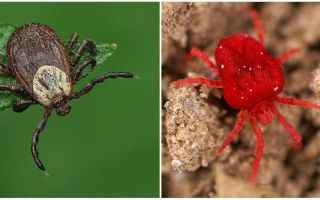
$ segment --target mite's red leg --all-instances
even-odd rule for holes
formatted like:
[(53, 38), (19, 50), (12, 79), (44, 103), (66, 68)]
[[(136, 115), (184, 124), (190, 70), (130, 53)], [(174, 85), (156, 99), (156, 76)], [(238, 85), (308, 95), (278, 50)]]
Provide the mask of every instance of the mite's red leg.
[(255, 136), (256, 134), (257, 142), (256, 153), (254, 163), (253, 161), (250, 177), (250, 182), (255, 185), (258, 172), (260, 166), (260, 162), (263, 155), (263, 151), (264, 143), (263, 135), (261, 129), (257, 126), (256, 121), (252, 116), (250, 119), (250, 122), (254, 130)]
[(239, 133), (241, 130), (244, 124), (245, 120), (245, 113), (244, 111), (240, 111), (238, 119), (233, 129), (229, 134), (227, 138), (226, 138), (221, 146), (217, 151), (218, 155), (219, 153), (220, 155), (225, 148), (227, 146), (232, 142)]
[(278, 59), (278, 61), (280, 65), (282, 64), (288, 59), (300, 51), (300, 49), (298, 48), (293, 48), (295, 49), (291, 49), (282, 54)]
[(222, 86), (221, 82), (216, 80), (211, 80), (201, 77), (199, 78), (188, 78), (179, 80), (171, 83), (174, 87), (186, 85), (198, 84), (203, 85), (210, 87), (216, 87), (221, 88)]
[(264, 38), (263, 27), (261, 22), (258, 16), (258, 14), (256, 10), (251, 10), (250, 13), (250, 15), (256, 30), (258, 35), (258, 38), (261, 44), (264, 46)]
[(293, 139), (295, 143), (295, 147), (298, 149), (300, 149), (302, 146), (302, 139), (299, 133), (295, 130), (293, 126), (289, 124), (283, 116), (279, 111), (274, 105), (270, 105), (270, 107), (272, 111), (278, 119), (280, 123), (284, 126), (289, 133)]
[(275, 101), (279, 103), (286, 104), (296, 105), (310, 108), (319, 109), (320, 109), (320, 105), (315, 104), (308, 101), (296, 99), (297, 98), (290, 98), (277, 96), (274, 98), (274, 102)]
[(204, 62), (205, 62), (208, 68), (217, 75), (219, 74), (217, 67), (212, 63), (206, 54), (197, 48), (193, 47), (195, 48), (192, 48), (189, 54), (188, 53), (184, 60), (182, 64), (182, 65), (186, 65), (193, 57), (198, 57)]

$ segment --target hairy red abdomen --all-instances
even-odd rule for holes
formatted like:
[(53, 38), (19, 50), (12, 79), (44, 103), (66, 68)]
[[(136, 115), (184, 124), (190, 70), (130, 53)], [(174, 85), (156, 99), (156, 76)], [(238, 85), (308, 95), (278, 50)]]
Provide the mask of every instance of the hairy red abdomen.
[(262, 101), (271, 99), (282, 91), (284, 82), (284, 73), (280, 66), (280, 63), (270, 55), (262, 45), (256, 39), (244, 34), (239, 34), (222, 39), (215, 50), (215, 57), (217, 66), (219, 69), (219, 73), (222, 80), (223, 91), (223, 95), (228, 104), (235, 109), (248, 109)]

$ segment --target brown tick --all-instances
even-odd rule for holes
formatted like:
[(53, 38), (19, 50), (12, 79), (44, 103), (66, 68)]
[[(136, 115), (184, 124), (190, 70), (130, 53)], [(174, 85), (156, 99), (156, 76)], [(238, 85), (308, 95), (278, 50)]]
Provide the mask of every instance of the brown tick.
[(185, 63), (195, 56), (199, 58), (206, 63), (208, 68), (220, 78), (220, 80), (211, 80), (203, 77), (197, 78), (188, 78), (172, 82), (173, 86), (178, 86), (196, 84), (204, 85), (210, 87), (215, 87), (222, 88), (223, 97), (231, 108), (240, 110), (238, 119), (234, 127), (217, 152), (219, 155), (223, 151), (225, 147), (231, 143), (239, 133), (243, 126), (246, 118), (248, 118), (256, 136), (257, 144), (255, 159), (253, 163), (250, 177), (250, 181), (255, 184), (260, 162), (263, 154), (264, 141), (262, 132), (257, 123), (263, 125), (267, 125), (271, 122), (274, 115), (285, 128), (294, 140), (296, 148), (301, 148), (302, 144), (301, 136), (298, 133), (286, 120), (280, 113), (276, 106), (277, 103), (288, 104), (320, 109), (320, 106), (307, 101), (300, 100), (293, 98), (280, 97), (279, 94), (283, 89), (284, 81), (284, 73), (281, 65), (290, 57), (296, 53), (299, 49), (293, 49), (286, 52), (278, 58), (273, 58), (269, 52), (264, 48), (264, 37), (262, 25), (259, 19), (256, 11), (251, 11), (250, 14), (258, 34), (258, 40), (255, 39), (245, 34), (238, 34), (222, 39), (219, 43), (214, 53), (216, 63), (211, 62), (205, 53), (196, 48), (192, 48), (191, 52), (186, 56)]
[(17, 29), (11, 36), (7, 44), (8, 68), (2, 64), (1, 69), (8, 73), (12, 74), (21, 85), (19, 88), (8, 85), (0, 85), (0, 90), (5, 91), (22, 94), (30, 97), (31, 100), (26, 100), (16, 103), (13, 107), (14, 112), (21, 112), (27, 109), (30, 105), (39, 104), (44, 107), (44, 114), (33, 134), (31, 147), (32, 155), (37, 165), (41, 170), (45, 171), (45, 167), (40, 160), (37, 148), (37, 144), (39, 140), (39, 135), (43, 130), (52, 111), (55, 110), (58, 115), (63, 116), (69, 113), (71, 109), (69, 102), (73, 99), (77, 99), (92, 90), (95, 85), (104, 81), (110, 78), (132, 78), (133, 74), (126, 72), (108, 72), (94, 79), (83, 88), (77, 92), (73, 92), (73, 87), (78, 81), (86, 68), (95, 66), (96, 62), (94, 59), (83, 62), (76, 67), (85, 51), (89, 51), (92, 55), (96, 54), (96, 45), (90, 40), (84, 40), (76, 52), (73, 58), (69, 58), (68, 54), (78, 39), (78, 33), (73, 34), (69, 43), (65, 46), (54, 31), (49, 27), (45, 25), (37, 23), (31, 23), (23, 26)]

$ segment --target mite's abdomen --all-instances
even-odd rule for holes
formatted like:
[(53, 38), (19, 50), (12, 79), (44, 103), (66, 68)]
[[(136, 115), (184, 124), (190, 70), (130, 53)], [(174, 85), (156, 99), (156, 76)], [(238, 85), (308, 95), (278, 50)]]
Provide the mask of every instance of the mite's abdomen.
[(284, 84), (284, 73), (280, 66), (278, 61), (273, 58), (260, 43), (250, 36), (242, 34), (238, 34), (221, 40), (215, 51), (216, 62), (219, 69), (223, 85), (223, 93), (224, 97), (230, 106), (237, 109), (249, 108), (255, 105), (259, 102), (272, 98), (281, 92)]

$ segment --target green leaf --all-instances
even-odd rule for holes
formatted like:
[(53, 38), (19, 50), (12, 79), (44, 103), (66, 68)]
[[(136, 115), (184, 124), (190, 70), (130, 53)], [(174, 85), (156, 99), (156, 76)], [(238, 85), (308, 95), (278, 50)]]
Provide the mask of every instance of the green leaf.
[[(95, 59), (97, 63), (95, 67), (86, 69), (80, 78), (80, 79), (86, 76), (96, 68), (105, 62), (112, 54), (116, 49), (116, 44), (96, 44), (97, 50), (97, 54), (93, 55), (88, 51), (85, 52), (78, 64), (75, 68), (79, 67), (80, 64), (88, 60)], [(17, 26), (9, 24), (0, 24), (0, 63), (8, 66), (7, 56), (7, 52), (6, 50), (8, 41), (13, 32), (17, 29)], [(12, 107), (12, 105), (21, 100), (31, 99), (31, 97), (27, 96), (20, 95), (8, 92), (9, 91), (0, 91), (0, 111)], [(11, 85), (18, 87), (22, 87), (15, 79), (12, 75), (0, 71), (0, 84)], [(69, 53), (70, 60), (72, 60), (76, 51), (81, 44), (79, 41), (73, 47)]]
[[(93, 70), (102, 65), (115, 51), (117, 47), (117, 45), (113, 43), (106, 43), (104, 44), (100, 44), (96, 45), (97, 50), (97, 54), (95, 55), (92, 54), (88, 51), (84, 53), (79, 62), (75, 68), (79, 67), (84, 61), (89, 61), (87, 60), (95, 59), (96, 61), (96, 66), (95, 66), (92, 68), (88, 68), (85, 70), (83, 72), (80, 78), (81, 79), (85, 77), (90, 74)], [(69, 54), (70, 58), (73, 58), (76, 51), (79, 47), (82, 44), (79, 42), (75, 44)]]
[[(9, 24), (0, 24), (0, 63), (6, 66), (8, 65), (7, 58), (7, 54), (6, 50), (8, 41), (13, 32), (16, 30), (17, 26)], [(28, 99), (28, 98), (21, 95), (11, 93), (7, 91), (0, 91), (0, 110), (4, 110), (10, 107), (15, 103), (23, 99)], [(20, 87), (20, 85), (15, 79), (12, 75), (6, 73), (0, 72), (0, 84), (8, 85), (12, 85), (16, 87)]]
[(7, 43), (10, 37), (15, 30), (16, 30), (17, 26), (8, 24), (0, 24), (0, 61), (2, 64), (7, 65), (7, 58), (6, 53)]
[(95, 59), (97, 62), (97, 66), (98, 66), (104, 63), (107, 59), (109, 57), (113, 54), (117, 47), (118, 46), (114, 43), (110, 44), (106, 43), (107, 44), (98, 44), (97, 47), (97, 56), (96, 54)]

